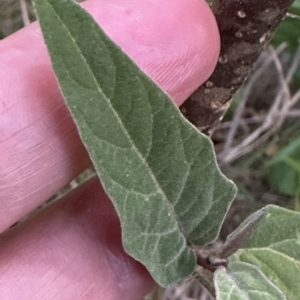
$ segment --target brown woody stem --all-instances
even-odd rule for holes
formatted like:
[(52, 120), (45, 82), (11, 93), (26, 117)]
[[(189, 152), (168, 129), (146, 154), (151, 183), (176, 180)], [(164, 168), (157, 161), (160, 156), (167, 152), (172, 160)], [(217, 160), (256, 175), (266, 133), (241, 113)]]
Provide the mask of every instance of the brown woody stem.
[(258, 58), (261, 52), (274, 33), (283, 18), (285, 17), (287, 10), (293, 2), (293, 0), (213, 0), (211, 7), (214, 13), (219, 27), (221, 38), (221, 52), (218, 63), (214, 72), (204, 85), (198, 88), (182, 106), (181, 110), (188, 120), (194, 124), (199, 130), (210, 136), (224, 115), (228, 107), (233, 96), (242, 85), (247, 77), (254, 63)]

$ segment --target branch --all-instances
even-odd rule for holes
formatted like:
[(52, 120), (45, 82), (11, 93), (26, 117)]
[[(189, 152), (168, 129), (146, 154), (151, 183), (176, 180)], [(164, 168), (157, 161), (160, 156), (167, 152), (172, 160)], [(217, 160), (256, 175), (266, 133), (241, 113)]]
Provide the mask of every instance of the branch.
[(274, 33), (287, 11), (287, 10), (294, 0), (214, 0), (211, 6), (216, 18), (219, 27), (221, 38), (221, 52), (218, 63), (214, 72), (204, 85), (198, 88), (182, 106), (181, 110), (188, 120), (192, 122), (199, 130), (208, 135), (211, 135), (223, 117), (230, 104), (230, 101), (237, 90), (243, 84), (259, 55)]

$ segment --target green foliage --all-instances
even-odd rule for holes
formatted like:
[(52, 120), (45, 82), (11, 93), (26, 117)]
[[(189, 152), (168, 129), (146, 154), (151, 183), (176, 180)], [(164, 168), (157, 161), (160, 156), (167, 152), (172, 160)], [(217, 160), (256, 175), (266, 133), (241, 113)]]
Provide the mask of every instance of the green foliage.
[(55, 72), (69, 108), (103, 185), (113, 202), (121, 220), (124, 247), (127, 252), (146, 266), (156, 281), (163, 286), (188, 275), (195, 269), (195, 256), (187, 243), (202, 245), (212, 241), (217, 235), (226, 212), (235, 192), (235, 185), (223, 176), (217, 166), (212, 144), (210, 140), (184, 119), (172, 102), (104, 33), (95, 22), (81, 7), (70, 0), (34, 0), (35, 4)]
[(300, 137), (292, 140), (289, 145), (285, 147), (274, 156), (268, 164), (267, 175), (269, 182), (272, 186), (283, 194), (291, 196), (296, 196), (300, 194)]
[(300, 35), (300, 20), (288, 17), (286, 17), (286, 18), (278, 28), (272, 40), (272, 44), (277, 47), (278, 46), (282, 43), (284, 42), (288, 43), (289, 48), (294, 52), (297, 48)]
[[(277, 30), (272, 40), (272, 43), (276, 46), (278, 46), (285, 41), (294, 52), (298, 46), (299, 42), (300, 32), (300, 19), (298, 19), (298, 18), (294, 18), (287, 16), (280, 25)], [(295, 15), (295, 17), (299, 16), (300, 17), (300, 0), (296, 0), (293, 4), (289, 11), (291, 14)]]
[[(236, 190), (232, 182), (222, 175), (217, 165), (211, 141), (185, 120), (173, 103), (104, 33), (90, 16), (71, 0), (34, 0), (54, 69), (67, 104), (104, 187), (113, 202), (121, 221), (124, 248), (132, 256), (143, 263), (158, 283), (165, 286), (192, 273), (195, 267), (195, 256), (189, 245), (193, 244), (201, 246), (213, 241), (218, 234), (222, 222)], [(296, 300), (300, 292), (298, 281), (300, 277), (300, 214), (273, 206), (268, 206), (255, 232), (253, 215), (228, 237), (223, 253), (232, 253), (230, 249), (241, 245), (235, 241), (239, 239), (244, 242), (243, 235), (253, 231), (252, 235), (236, 253), (230, 256), (228, 268), (220, 268), (215, 273), (216, 299), (287, 299)], [(299, 194), (300, 150), (300, 139), (295, 139), (291, 144), (276, 155), (269, 165), (268, 180), (282, 192), (291, 195)]]
[[(285, 42), (288, 46), (290, 52), (293, 55), (299, 46), (300, 36), (300, 0), (295, 0), (292, 6), (289, 11), (293, 16), (287, 16), (280, 25), (277, 30), (272, 40), (272, 44), (276, 47)], [(294, 81), (295, 85), (300, 86), (300, 69), (299, 67), (294, 77)]]
[(215, 278), (217, 282), (217, 288), (216, 286), (217, 296), (217, 300), (262, 300), (286, 300), (285, 296), (272, 283), (268, 281), (259, 269), (249, 264), (241, 262), (235, 263), (234, 262), (230, 264), (230, 269), (226, 270), (225, 268), (220, 269), (217, 273)]
[[(215, 280), (217, 296), (217, 300), (250, 299), (248, 300), (265, 299), (284, 299), (295, 300), (299, 299), (300, 291), (299, 279), (300, 277), (300, 214), (295, 212), (274, 206), (266, 206), (266, 215), (245, 245), (233, 255), (230, 258), (228, 268), (218, 270), (215, 275)], [(243, 225), (232, 234), (235, 235)]]

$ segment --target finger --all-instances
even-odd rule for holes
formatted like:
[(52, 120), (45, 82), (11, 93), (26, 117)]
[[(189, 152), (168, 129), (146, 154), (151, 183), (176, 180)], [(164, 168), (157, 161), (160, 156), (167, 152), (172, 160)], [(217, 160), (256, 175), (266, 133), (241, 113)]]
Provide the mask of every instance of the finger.
[[(79, 138), (73, 122), (64, 104), (58, 89), (39, 27), (36, 23), (11, 36), (0, 43), (0, 188), (0, 230), (3, 230), (47, 199), (74, 178), (90, 164), (88, 156)], [(121, 0), (90, 0), (84, 4), (104, 29), (137, 63), (151, 77), (179, 104), (201, 83), (210, 75), (216, 62), (219, 49), (219, 38), (216, 24), (213, 16), (204, 0), (177, 0), (164, 2), (159, 0)]]
[(33, 300), (61, 299), (118, 300), (139, 300), (154, 287), (153, 281), (145, 269), (136, 261), (124, 253), (121, 243), (121, 234), (118, 218), (110, 202), (98, 181), (94, 178), (73, 192), (67, 197), (49, 206), (37, 215), (4, 233), (0, 239), (0, 300), (28, 299)]

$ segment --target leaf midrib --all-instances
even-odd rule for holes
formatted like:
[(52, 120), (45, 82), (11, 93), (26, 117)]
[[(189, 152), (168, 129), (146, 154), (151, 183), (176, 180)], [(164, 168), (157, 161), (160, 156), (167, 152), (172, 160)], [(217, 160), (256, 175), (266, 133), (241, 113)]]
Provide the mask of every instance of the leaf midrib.
[[(66, 25), (64, 23), (60, 16), (52, 5), (48, 2), (49, 7), (50, 6), (57, 16), (76, 47), (85, 64), (93, 79), (96, 85), (98, 92), (103, 95), (107, 102), (110, 108), (116, 117), (121, 127), (121, 129), (132, 145), (133, 148), (136, 152), (139, 158), (148, 171), (157, 189), (162, 196), (163, 199), (167, 205), (170, 213), (176, 221), (178, 229), (186, 239), (184, 232), (182, 231), (182, 227), (176, 215), (175, 211), (161, 187), (159, 183), (156, 179), (153, 172), (149, 165), (143, 157), (138, 149), (132, 140), (131, 137), (125, 129), (125, 127), (119, 115), (110, 102), (104, 93), (99, 85), (98, 81), (97, 81), (93, 71), (82, 54), (80, 46), (79, 46)], [(186, 248), (183, 248), (183, 252), (184, 250)]]

